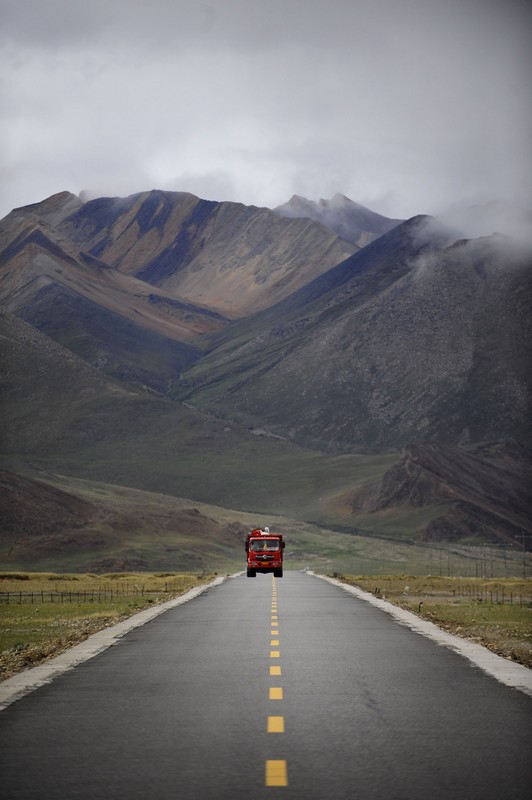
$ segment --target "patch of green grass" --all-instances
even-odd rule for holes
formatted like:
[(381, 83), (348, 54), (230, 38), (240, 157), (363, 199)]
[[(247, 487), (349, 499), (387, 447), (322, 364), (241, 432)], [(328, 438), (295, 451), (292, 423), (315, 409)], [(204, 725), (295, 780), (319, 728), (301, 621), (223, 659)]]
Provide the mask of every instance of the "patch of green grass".
[(392, 508), (380, 510), (369, 514), (353, 516), (353, 523), (359, 528), (369, 533), (392, 536), (398, 538), (412, 539), (417, 537), (431, 521), (439, 517), (447, 510), (447, 506), (438, 505), (419, 508), (397, 505)]

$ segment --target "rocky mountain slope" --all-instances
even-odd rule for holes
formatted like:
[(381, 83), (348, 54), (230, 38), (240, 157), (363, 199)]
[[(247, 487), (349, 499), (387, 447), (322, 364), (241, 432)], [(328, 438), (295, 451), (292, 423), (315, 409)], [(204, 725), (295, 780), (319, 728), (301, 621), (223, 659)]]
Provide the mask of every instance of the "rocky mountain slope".
[(400, 225), (277, 306), (247, 320), (220, 337), (218, 346), (203, 360), (186, 371), (179, 385), (181, 398), (246, 424), (258, 418), (270, 431), (308, 445), (311, 441), (334, 451), (361, 448), (397, 448), (421, 437), (435, 436), (448, 443), (466, 443), (504, 436), (530, 440), (531, 344), (531, 256), (503, 237), (494, 236), (476, 240), (461, 240), (429, 218), (415, 218)]
[(0, 302), (5, 309), (26, 320), (110, 375), (166, 393), (180, 371), (200, 356), (204, 336), (224, 327), (230, 322), (223, 314), (240, 315), (250, 306), (263, 307), (281, 298), (357, 249), (321, 225), (305, 220), (282, 220), (267, 209), (248, 208), (232, 203), (208, 203), (189, 194), (152, 192), (125, 198), (104, 198), (85, 203), (65, 191), (42, 202), (16, 210), (0, 222)]
[(532, 498), (530, 492), (532, 481), (532, 465), (529, 451), (512, 441), (479, 445), (472, 448), (458, 449), (433, 440), (414, 443), (405, 448), (402, 458), (377, 482), (355, 492), (350, 501), (353, 514), (370, 513), (406, 506), (417, 508), (435, 506), (442, 508), (438, 516), (426, 525), (421, 539), (427, 541), (488, 541), (508, 545), (523, 544), (521, 537), (525, 532), (530, 533), (532, 514)]
[(190, 303), (210, 307), (225, 316), (236, 318), (275, 303), (354, 252), (358, 248), (319, 224), (308, 219), (283, 219), (268, 209), (234, 203), (201, 200), (191, 194), (151, 191), (125, 198), (105, 198), (89, 201), (59, 224), (60, 232), (86, 252), (122, 272), (187, 299)]
[(401, 220), (387, 218), (355, 203), (344, 195), (337, 193), (330, 199), (320, 199), (317, 203), (295, 194), (287, 203), (274, 208), (275, 213), (288, 218), (310, 218), (326, 226), (343, 238), (362, 248), (397, 225)]
[(97, 364), (109, 374), (150, 386), (163, 392), (171, 380), (186, 365), (196, 360), (200, 351), (194, 342), (205, 334), (223, 327), (228, 321), (212, 310), (192, 305), (183, 299), (124, 274), (81, 250), (49, 223), (61, 219), (61, 207), (65, 215), (73, 208), (72, 196), (64, 195), (39, 205), (37, 212), (12, 213), (0, 223), (0, 301), (3, 307), (76, 352), (91, 364)]

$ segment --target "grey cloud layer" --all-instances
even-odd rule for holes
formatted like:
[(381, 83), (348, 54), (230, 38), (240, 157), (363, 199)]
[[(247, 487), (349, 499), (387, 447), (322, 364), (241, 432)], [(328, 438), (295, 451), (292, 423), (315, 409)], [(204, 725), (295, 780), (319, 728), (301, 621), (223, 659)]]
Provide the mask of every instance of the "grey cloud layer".
[(282, 203), (294, 192), (314, 198), (340, 192), (391, 217), (433, 212), (456, 202), (510, 201), (530, 206), (532, 118), (529, 97), (531, 16), (522, 0), (231, 0), (204, 2), (193, 0), (93, 0), (89, 3), (66, 0), (0, 0), (3, 122), (0, 133), (1, 213), (62, 189), (117, 195), (154, 187), (191, 191), (201, 196), (267, 205)]

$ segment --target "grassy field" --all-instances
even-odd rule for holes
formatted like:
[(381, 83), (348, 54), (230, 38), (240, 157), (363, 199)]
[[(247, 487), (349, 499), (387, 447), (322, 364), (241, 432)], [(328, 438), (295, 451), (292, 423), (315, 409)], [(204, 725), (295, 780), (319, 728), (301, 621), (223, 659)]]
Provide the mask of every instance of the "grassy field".
[(532, 668), (532, 580), (504, 578), (497, 579), (453, 578), (434, 576), (378, 575), (368, 576), (336, 575), (340, 580), (358, 587), (392, 603), (413, 612), (452, 633), (476, 642), (502, 656)]
[[(213, 575), (133, 573), (99, 575), (32, 573), (0, 573), (0, 681), (60, 653), (98, 631), (114, 624), (154, 604), (159, 604), (184, 593), (194, 586), (211, 581)], [(5, 601), (9, 592), (9, 604)]]

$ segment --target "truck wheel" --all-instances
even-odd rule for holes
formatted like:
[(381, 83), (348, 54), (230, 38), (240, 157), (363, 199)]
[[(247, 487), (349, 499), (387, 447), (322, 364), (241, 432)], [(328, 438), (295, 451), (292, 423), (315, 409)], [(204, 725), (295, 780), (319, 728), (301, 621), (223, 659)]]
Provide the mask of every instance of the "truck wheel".
[(282, 578), (283, 576), (283, 568), (274, 570), (274, 577), (277, 577)]
[(247, 572), (247, 577), (251, 577), (252, 578), (256, 577), (256, 570), (252, 569), (248, 569)]

